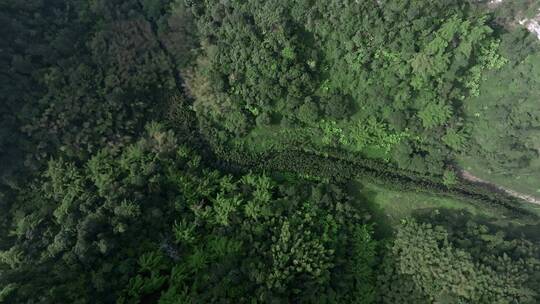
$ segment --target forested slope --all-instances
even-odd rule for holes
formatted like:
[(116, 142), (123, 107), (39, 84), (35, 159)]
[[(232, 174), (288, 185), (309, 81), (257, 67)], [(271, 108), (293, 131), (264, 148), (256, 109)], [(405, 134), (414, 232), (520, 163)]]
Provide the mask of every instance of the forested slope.
[[(6, 0), (0, 4), (0, 97), (3, 104), (0, 115), (0, 303), (539, 303), (540, 243), (538, 215), (521, 206), (523, 202), (458, 178), (458, 165), (522, 175), (536, 171), (538, 156), (537, 95), (539, 43), (523, 30), (502, 26), (508, 11), (491, 11), (466, 1), (389, 0), (385, 1), (190, 1), (168, 0), (24, 1)], [(389, 223), (384, 216), (404, 203), (395, 192), (421, 200), (437, 197), (432, 203), (420, 202)], [(381, 203), (363, 190), (366, 184), (396, 201)], [(538, 187), (535, 172), (520, 191)], [(470, 208), (436, 205), (456, 199)]]
[(205, 53), (188, 82), (189, 91), (194, 97), (197, 114), (218, 130), (217, 138), (255, 150), (282, 149), (294, 145), (325, 151), (335, 148), (390, 162), (401, 168), (422, 173), (442, 173), (451, 153), (462, 151), (467, 142), (463, 116), (463, 102), (466, 97), (479, 95), (479, 81), (484, 70), (498, 69), (508, 61), (497, 53), (500, 43), (483, 12), (458, 1), (385, 1), (384, 5), (365, 0), (357, 4), (333, 2), (330, 6), (322, 3), (274, 1), (262, 6), (256, 1), (249, 1), (242, 5), (217, 3), (198, 6), (198, 24)]
[[(500, 53), (509, 60), (506, 65), (499, 70), (486, 73), (480, 87), (483, 94), (472, 98), (465, 103), (464, 112), (469, 127), (471, 140), (467, 151), (458, 157), (462, 165), (482, 178), (520, 192), (536, 197), (540, 196), (540, 188), (538, 187), (540, 163), (540, 131), (540, 114), (538, 105), (540, 82), (540, 44), (537, 37), (528, 33), (523, 29), (518, 29), (502, 35)], [(506, 21), (505, 26), (511, 26), (526, 16), (524, 13), (516, 13), (514, 21)]]

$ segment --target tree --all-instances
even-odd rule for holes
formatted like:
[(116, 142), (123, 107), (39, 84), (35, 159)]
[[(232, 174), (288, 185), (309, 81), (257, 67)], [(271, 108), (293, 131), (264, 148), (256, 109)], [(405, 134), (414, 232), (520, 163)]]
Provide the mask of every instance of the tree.
[[(448, 232), (441, 226), (434, 226), (409, 219), (403, 221), (398, 228), (394, 241), (389, 245), (382, 264), (379, 278), (380, 290), (380, 299), (385, 303), (424, 303), (460, 301), (466, 303), (507, 303), (515, 300), (521, 303), (534, 303), (538, 295), (534, 290), (527, 287), (527, 277), (522, 275), (525, 270), (524, 265), (518, 260), (512, 260), (505, 254), (491, 257), (489, 252), (477, 251), (482, 257), (474, 256), (468, 251), (453, 245)], [(497, 261), (497, 266), (488, 261)], [(481, 250), (481, 245), (475, 245)], [(466, 242), (472, 239), (466, 238)]]
[(300, 106), (299, 111), (299, 119), (304, 122), (309, 124), (312, 123), (317, 122), (317, 121), (319, 117), (319, 110), (317, 104), (311, 101), (306, 102)]

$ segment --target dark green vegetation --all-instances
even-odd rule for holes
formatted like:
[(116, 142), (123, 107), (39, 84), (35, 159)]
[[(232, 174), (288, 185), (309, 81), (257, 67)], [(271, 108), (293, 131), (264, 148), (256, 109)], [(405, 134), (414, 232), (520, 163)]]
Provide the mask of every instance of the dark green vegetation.
[(502, 303), (540, 303), (540, 222), (537, 215), (516, 199), (458, 178), (458, 164), (499, 177), (501, 184), (531, 194), (538, 188), (540, 53), (538, 41), (506, 22), (534, 8), (527, 1), (491, 12), (465, 1), (392, 0), (388, 1), (265, 1), (83, 0), (23, 1), (7, 0), (0, 3), (0, 97), (3, 103), (0, 119), (0, 303)]
[[(151, 124), (143, 138), (121, 150), (110, 148), (100, 150), (85, 163), (77, 164), (60, 159), (50, 161), (43, 175), (22, 200), (27, 205), (19, 207), (14, 219), (17, 223), (11, 234), (15, 238), (14, 245), (0, 256), (11, 269), (2, 275), (16, 282), (16, 295), (22, 298), (43, 297), (56, 303), (79, 298), (90, 299), (95, 295), (107, 302), (118, 298), (130, 302), (163, 291), (162, 300), (167, 303), (179, 298), (206, 303), (222, 299), (309, 299), (325, 297), (341, 301), (352, 300), (348, 287), (354, 287), (363, 296), (373, 298), (374, 293), (372, 268), (375, 254), (375, 245), (365, 213), (357, 211), (357, 202), (350, 199), (338, 186), (325, 183), (305, 183), (283, 184), (259, 173), (233, 177), (204, 167), (199, 156), (177, 143), (174, 133), (162, 131), (158, 125)], [(334, 287), (329, 283), (338, 281), (341, 275), (344, 279)], [(32, 277), (27, 277), (31, 268)]]

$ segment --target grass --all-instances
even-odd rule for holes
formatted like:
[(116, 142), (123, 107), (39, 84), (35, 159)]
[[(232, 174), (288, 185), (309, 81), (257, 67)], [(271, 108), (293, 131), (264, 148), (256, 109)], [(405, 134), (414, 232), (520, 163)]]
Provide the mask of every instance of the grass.
[[(364, 183), (359, 181), (355, 181), (349, 185), (349, 190), (350, 194), (358, 198), (369, 212), (373, 215), (373, 221), (377, 224), (375, 231), (380, 237), (386, 237), (391, 235), (394, 227), (399, 224), (402, 219), (409, 217), (414, 217), (423, 212), (457, 212), (463, 214), (469, 214), (474, 217), (481, 218), (486, 222), (501, 227), (522, 227), (523, 229), (538, 226), (538, 222), (519, 218), (511, 217), (498, 210), (491, 208), (484, 204), (473, 201), (469, 201), (443, 195), (431, 194), (427, 192), (414, 191), (392, 190), (373, 183)], [(540, 216), (540, 209), (533, 210), (532, 204), (526, 207)]]
[[(322, 153), (327, 152), (332, 145), (324, 142), (319, 128), (315, 126), (285, 127), (275, 124), (264, 126), (258, 126), (252, 130), (245, 136), (233, 138), (231, 142), (232, 146), (247, 148), (250, 152), (261, 153), (272, 151), (284, 151), (291, 147), (300, 148), (306, 150), (315, 150)], [(367, 145), (360, 151), (356, 151), (350, 146), (339, 144), (335, 146), (352, 153), (360, 154), (369, 159), (375, 159), (387, 161), (389, 157), (389, 153), (385, 148), (371, 145)], [(336, 124), (336, 126), (342, 129), (347, 127), (346, 123)]]
[(479, 178), (511, 190), (536, 197), (540, 197), (540, 172), (530, 172), (526, 173), (519, 170), (515, 170), (511, 173), (505, 174), (500, 173), (498, 174), (486, 169), (479, 165), (477, 161), (471, 158), (466, 158), (464, 157), (460, 159), (459, 163), (461, 167)]
[[(463, 155), (456, 155), (459, 166), (481, 179), (498, 185), (505, 188), (536, 197), (540, 197), (540, 157), (536, 151), (540, 151), (540, 113), (538, 105), (540, 98), (540, 55), (537, 38), (530, 35), (526, 40), (520, 39), (521, 43), (516, 43), (516, 37), (521, 37), (520, 31), (513, 31), (501, 37), (501, 52), (504, 57), (509, 59), (509, 63), (499, 70), (487, 72), (481, 84), (481, 96), (470, 98), (464, 102), (464, 114), (470, 126), (471, 144), (479, 148), (467, 149)], [(513, 1), (507, 1), (509, 5)]]
[(475, 215), (484, 215), (490, 217), (500, 216), (493, 211), (486, 208), (481, 208), (472, 203), (448, 197), (421, 192), (409, 191), (402, 191), (390, 190), (374, 184), (365, 184), (361, 186), (360, 194), (379, 207), (388, 221), (392, 224), (397, 224), (404, 218), (412, 216), (415, 211), (426, 209), (440, 209), (465, 210)]
[(257, 127), (244, 137), (236, 138), (233, 140), (233, 144), (243, 146), (248, 148), (252, 151), (258, 153), (270, 151), (277, 151), (284, 150), (292, 145), (295, 145), (299, 142), (303, 142), (316, 145), (323, 145), (311, 139), (316, 138), (313, 134), (313, 131), (308, 128), (297, 127), (295, 128), (286, 128), (279, 125), (269, 125), (271, 126)]

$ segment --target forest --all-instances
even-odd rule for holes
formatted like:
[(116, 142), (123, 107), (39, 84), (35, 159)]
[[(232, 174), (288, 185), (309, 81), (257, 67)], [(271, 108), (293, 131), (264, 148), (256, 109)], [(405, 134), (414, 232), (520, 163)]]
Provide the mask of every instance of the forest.
[(411, 303), (469, 303), (473, 304), (540, 303), (540, 60), (540, 40), (528, 25), (540, 22), (540, 2), (532, 0), (326, 0), (91, 0), (1, 0), (0, 5), (0, 169), (0, 303)]

